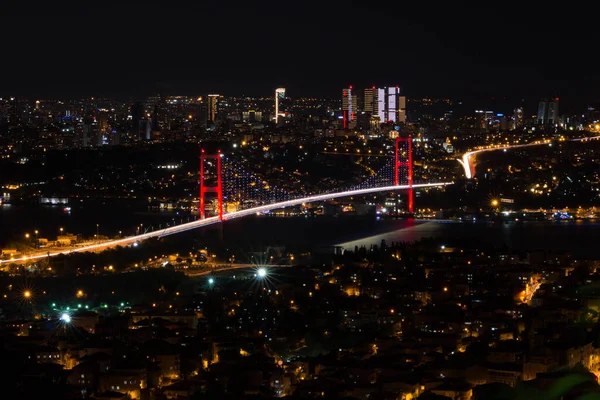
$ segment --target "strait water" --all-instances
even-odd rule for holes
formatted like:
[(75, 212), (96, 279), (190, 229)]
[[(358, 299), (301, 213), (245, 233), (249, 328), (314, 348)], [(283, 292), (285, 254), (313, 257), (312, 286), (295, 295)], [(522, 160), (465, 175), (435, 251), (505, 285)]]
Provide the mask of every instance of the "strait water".
[[(334, 245), (349, 249), (381, 243), (382, 238), (387, 242), (414, 241), (426, 237), (436, 237), (443, 241), (453, 238), (482, 241), (500, 246), (504, 245), (516, 250), (544, 250), (571, 251), (576, 258), (600, 259), (600, 223), (595, 221), (494, 223), (490, 222), (465, 223), (445, 221), (383, 220), (365, 217), (355, 218), (350, 217), (334, 218), (327, 217), (305, 218), (247, 217), (226, 222), (221, 234), (227, 245), (249, 248), (261, 246), (292, 246), (296, 248), (311, 248)], [(37, 228), (40, 237), (54, 239), (61, 227), (67, 232), (91, 236), (97, 232), (106, 236), (130, 235), (136, 232), (138, 226), (142, 230), (163, 228), (168, 224), (187, 222), (197, 218), (188, 213), (150, 211), (143, 205), (130, 202), (113, 202), (88, 201), (70, 205), (71, 211), (66, 213), (63, 206), (13, 205), (0, 205), (0, 248), (9, 245), (11, 241), (23, 239), (26, 232), (32, 234)], [(198, 230), (190, 233), (200, 238), (215, 231), (214, 227), (204, 231)]]

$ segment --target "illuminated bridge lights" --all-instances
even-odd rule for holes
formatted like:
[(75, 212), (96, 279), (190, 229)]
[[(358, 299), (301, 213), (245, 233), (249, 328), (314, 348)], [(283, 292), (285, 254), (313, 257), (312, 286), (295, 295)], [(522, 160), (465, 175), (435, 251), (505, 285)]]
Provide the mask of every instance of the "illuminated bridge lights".
[[(303, 204), (329, 200), (342, 197), (347, 197), (370, 194), (380, 192), (390, 192), (392, 191), (425, 188), (442, 187), (453, 184), (453, 182), (439, 182), (433, 183), (395, 186), (397, 185), (360, 189), (356, 189), (338, 192), (302, 197), (232, 212), (223, 215), (223, 220), (234, 219), (267, 212), (277, 209), (295, 206)], [(153, 231), (133, 236), (90, 245), (67, 251), (48, 252), (46, 254), (34, 255), (11, 260), (0, 260), (0, 265), (7, 263), (18, 262), (56, 256), (63, 254), (104, 250), (119, 246), (130, 246), (150, 238), (158, 238), (180, 233), (219, 223), (220, 221), (218, 216), (207, 217), (207, 218), (165, 228), (165, 229)]]

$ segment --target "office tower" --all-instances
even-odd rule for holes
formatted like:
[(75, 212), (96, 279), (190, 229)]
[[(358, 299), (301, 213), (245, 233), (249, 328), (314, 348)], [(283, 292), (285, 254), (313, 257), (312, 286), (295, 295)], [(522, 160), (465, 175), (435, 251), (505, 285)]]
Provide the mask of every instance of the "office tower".
[(344, 88), (342, 94), (342, 101), (343, 123), (343, 128), (353, 128), (355, 125), (357, 109), (357, 96), (352, 93), (352, 85), (348, 88)]
[(548, 104), (548, 124), (553, 125), (558, 124), (559, 122), (559, 98), (555, 98), (554, 101), (550, 101)]
[(515, 130), (521, 128), (523, 125), (523, 107), (519, 107), (514, 109), (513, 114), (513, 129)]
[(284, 88), (277, 88), (275, 91), (275, 122), (278, 123), (279, 121), (279, 117), (281, 116), (285, 116), (285, 111), (283, 108), (280, 110), (282, 103), (285, 99), (285, 95), (286, 89)]
[(368, 88), (364, 90), (364, 112), (369, 114), (372, 116), (376, 114), (376, 105), (375, 101), (376, 97), (376, 89), (374, 85), (372, 88)]
[(214, 123), (216, 121), (218, 100), (220, 96), (219, 94), (209, 94), (208, 97), (208, 120)]
[(203, 129), (207, 129), (208, 113), (208, 104), (206, 103), (202, 103), (198, 104), (198, 114), (197, 118), (199, 126)]
[(400, 90), (398, 86), (394, 87), (388, 87), (378, 88), (374, 87), (364, 90), (364, 111), (370, 114), (372, 119), (379, 120), (380, 123), (390, 122), (395, 123), (402, 123), (406, 122), (406, 98), (400, 95)]
[(398, 96), (397, 117), (397, 123), (406, 123), (406, 97), (404, 96)]
[(130, 131), (132, 139), (136, 141), (142, 139), (140, 134), (142, 126), (141, 126), (145, 113), (144, 106), (142, 102), (137, 102), (131, 106), (131, 119), (132, 117), (131, 131)]
[(141, 127), (140, 129), (143, 139), (148, 141), (153, 139), (152, 138), (152, 122), (150, 119), (146, 118), (141, 121)]
[(559, 115), (559, 98), (549, 99), (545, 98), (540, 101), (538, 108), (537, 120), (537, 124), (546, 125), (554, 125), (558, 123)]

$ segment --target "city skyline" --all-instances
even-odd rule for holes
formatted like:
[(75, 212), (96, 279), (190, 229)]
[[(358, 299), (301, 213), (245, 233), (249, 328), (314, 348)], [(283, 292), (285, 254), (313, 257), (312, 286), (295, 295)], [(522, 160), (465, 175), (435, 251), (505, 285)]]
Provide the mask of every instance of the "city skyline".
[[(592, 36), (584, 14), (575, 24), (569, 11), (562, 14), (562, 23), (549, 27), (545, 15), (537, 16), (528, 10), (510, 14), (488, 5), (466, 12), (444, 5), (428, 10), (416, 5), (360, 6), (318, 5), (309, 2), (270, 9), (255, 9), (247, 5), (227, 8), (217, 5), (203, 7), (182, 3), (158, 8), (150, 5), (81, 5), (56, 9), (42, 5), (33, 11), (17, 4), (8, 5), (1, 19), (9, 31), (26, 30), (29, 34), (17, 34), (7, 44), (6, 52), (12, 56), (5, 65), (7, 74), (12, 77), (2, 88), (2, 95), (18, 95), (38, 97), (145, 96), (155, 93), (209, 93), (267, 95), (276, 87), (283, 87), (299, 96), (337, 97), (340, 86), (383, 86), (388, 82), (401, 82), (407, 96), (450, 96), (478, 98), (523, 96), (528, 97), (562, 97), (585, 103), (596, 100), (597, 78), (592, 66), (576, 61), (590, 50)], [(39, 43), (29, 44), (30, 35), (41, 38)], [(370, 25), (377, 34), (368, 34)], [(567, 51), (572, 57), (560, 55)]]

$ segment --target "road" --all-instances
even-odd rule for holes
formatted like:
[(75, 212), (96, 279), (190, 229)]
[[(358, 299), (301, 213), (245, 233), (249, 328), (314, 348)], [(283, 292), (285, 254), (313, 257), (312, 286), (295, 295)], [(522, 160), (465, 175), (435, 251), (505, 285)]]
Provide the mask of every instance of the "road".
[[(0, 260), (0, 265), (5, 264), (19, 262), (27, 262), (31, 261), (59, 255), (81, 252), (97, 252), (121, 246), (123, 247), (136, 246), (141, 242), (147, 239), (154, 238), (159, 238), (192, 230), (218, 223), (220, 222), (219, 217), (215, 216), (199, 220), (190, 222), (175, 226), (138, 235), (131, 236), (67, 250), (66, 249), (49, 251), (42, 254), (36, 254), (8, 260)], [(453, 182), (441, 182), (436, 183), (390, 186), (362, 189), (358, 189), (311, 196), (255, 207), (248, 209), (232, 212), (224, 215), (222, 219), (227, 220), (258, 214), (266, 213), (276, 209), (284, 208), (309, 203), (330, 200), (336, 198), (363, 195), (381, 192), (386, 192), (416, 188), (441, 187), (453, 184)]]
[[(546, 145), (551, 145), (552, 140), (546, 139), (524, 144), (511, 145), (501, 146), (500, 145), (488, 148), (471, 151), (463, 154), (462, 159), (456, 160), (464, 167), (465, 177), (468, 179), (472, 179), (475, 174), (475, 170), (472, 162), (475, 156), (480, 153), (487, 152), (502, 150), (506, 150), (527, 147)], [(582, 141), (599, 140), (600, 136), (590, 137), (569, 139), (566, 141)]]

